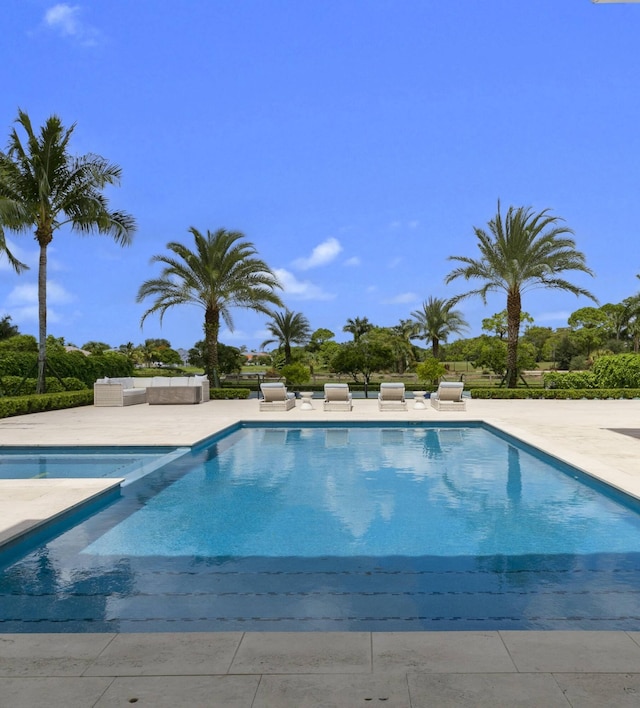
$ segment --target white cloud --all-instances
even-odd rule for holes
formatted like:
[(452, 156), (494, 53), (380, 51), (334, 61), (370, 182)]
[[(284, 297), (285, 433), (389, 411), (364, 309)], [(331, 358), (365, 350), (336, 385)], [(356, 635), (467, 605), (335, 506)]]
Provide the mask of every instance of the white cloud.
[[(38, 322), (38, 283), (22, 283), (11, 290), (6, 299), (5, 306), (14, 322)], [(48, 281), (47, 286), (47, 323), (51, 325), (69, 321), (70, 317), (68, 313), (63, 316), (54, 306), (67, 305), (76, 299), (74, 295), (54, 281)], [(75, 319), (78, 313), (74, 313), (70, 319)]]
[(59, 3), (47, 10), (44, 17), (44, 24), (49, 28), (57, 32), (64, 37), (69, 37), (74, 39), (86, 46), (93, 46), (97, 44), (98, 35), (98, 31), (82, 21), (80, 17), (81, 8), (77, 5), (70, 5), (66, 3)]
[(355, 256), (350, 258), (349, 258), (343, 262), (343, 265), (347, 267), (353, 267), (361, 265), (361, 260), (359, 257)]
[(78, 17), (79, 7), (62, 3), (54, 6), (45, 12), (45, 23), (49, 26), (60, 30), (62, 34), (73, 35), (79, 31), (79, 22)]
[(382, 304), (404, 304), (413, 303), (417, 301), (419, 297), (416, 293), (410, 292), (404, 292), (406, 293), (401, 293), (389, 299), (382, 301)]
[(13, 321), (18, 322), (38, 322), (38, 306), (37, 305), (21, 306), (13, 306), (11, 309), (11, 316)]
[(37, 304), (37, 284), (33, 283), (19, 285), (13, 288), (7, 298), (8, 305), (23, 305), (35, 303)]
[(326, 240), (314, 248), (310, 256), (306, 258), (300, 258), (294, 261), (294, 266), (302, 270), (305, 270), (324, 265), (332, 262), (343, 249), (340, 243), (335, 237), (331, 237)]
[[(38, 288), (37, 283), (24, 283), (16, 286), (12, 289), (7, 298), (8, 305), (22, 307), (37, 306), (38, 300)], [(69, 303), (74, 301), (75, 297), (59, 284), (50, 280), (47, 284), (47, 305), (54, 304), (60, 305)]]
[(275, 274), (282, 286), (285, 294), (296, 299), (307, 300), (328, 300), (333, 299), (335, 295), (323, 291), (322, 288), (308, 281), (300, 281), (291, 273), (284, 269), (275, 269)]

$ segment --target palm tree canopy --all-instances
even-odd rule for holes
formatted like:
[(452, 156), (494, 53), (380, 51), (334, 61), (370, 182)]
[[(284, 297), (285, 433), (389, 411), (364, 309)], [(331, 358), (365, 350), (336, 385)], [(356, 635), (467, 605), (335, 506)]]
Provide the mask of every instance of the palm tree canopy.
[(94, 154), (74, 157), (69, 154), (69, 140), (76, 126), (65, 129), (59, 117), (52, 115), (42, 127), (39, 136), (35, 133), (28, 115), (20, 110), (16, 121), (23, 129), (27, 138), (24, 144), (15, 128), (11, 131), (7, 151), (0, 153), (0, 198), (20, 207), (4, 225), (19, 231), (35, 228), (36, 237), (41, 246), (49, 244), (55, 230), (66, 224), (83, 234), (96, 230), (100, 233), (110, 235), (119, 244), (128, 245), (136, 228), (134, 218), (124, 212), (110, 210), (108, 201), (102, 192), (106, 186), (120, 184), (121, 168)]
[(277, 343), (281, 346), (288, 347), (292, 344), (298, 344), (303, 345), (309, 342), (311, 335), (311, 328), (308, 319), (301, 313), (295, 313), (286, 309), (281, 313), (271, 313), (272, 320), (266, 326), (272, 337), (266, 340), (261, 344), (261, 348), (273, 343)]
[(343, 328), (343, 332), (348, 332), (353, 335), (354, 341), (358, 341), (361, 336), (373, 329), (373, 325), (369, 321), (367, 317), (360, 318), (359, 316), (355, 318), (349, 318), (346, 324)]
[(234, 327), (231, 311), (235, 307), (246, 308), (271, 315), (268, 305), (283, 306), (275, 290), (282, 286), (264, 261), (257, 257), (257, 251), (251, 242), (244, 240), (244, 233), (221, 229), (203, 234), (192, 226), (189, 230), (194, 239), (194, 250), (178, 242), (169, 242), (166, 248), (175, 255), (154, 255), (150, 262), (163, 263), (164, 267), (160, 276), (146, 281), (140, 286), (136, 301), (141, 302), (148, 297), (155, 297), (155, 303), (141, 315), (141, 325), (150, 314), (159, 314), (161, 323), (167, 310), (178, 305), (192, 304), (202, 308), (207, 312), (218, 312), (232, 332)]
[(575, 240), (568, 235), (573, 231), (560, 223), (561, 218), (550, 215), (548, 208), (536, 214), (529, 207), (509, 208), (506, 217), (502, 219), (499, 202), (497, 216), (488, 223), (489, 233), (480, 228), (474, 227), (481, 255), (480, 260), (462, 256), (451, 256), (450, 259), (464, 264), (447, 275), (444, 282), (449, 283), (458, 278), (483, 280), (484, 284), (478, 288), (452, 298), (454, 304), (464, 298), (479, 295), (486, 304), (487, 293), (502, 290), (510, 294), (520, 294), (539, 287), (565, 290), (597, 301), (589, 291), (566, 280), (560, 274), (566, 271), (579, 271), (593, 276), (592, 271), (587, 267), (584, 254), (576, 250)]
[(415, 321), (417, 331), (415, 336), (430, 340), (446, 341), (451, 334), (460, 333), (469, 327), (460, 310), (453, 310), (453, 301), (442, 298), (430, 297), (423, 304), (422, 309), (414, 311), (411, 314)]

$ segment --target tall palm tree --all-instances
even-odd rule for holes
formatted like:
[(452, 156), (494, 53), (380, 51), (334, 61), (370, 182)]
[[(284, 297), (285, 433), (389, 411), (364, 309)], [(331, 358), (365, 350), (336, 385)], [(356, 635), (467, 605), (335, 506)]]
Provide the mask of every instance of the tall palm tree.
[(507, 387), (514, 388), (517, 384), (517, 354), (522, 298), (523, 293), (536, 288), (549, 288), (569, 291), (577, 296), (583, 295), (597, 302), (596, 298), (588, 291), (564, 279), (561, 274), (567, 271), (577, 271), (593, 275), (592, 271), (587, 267), (584, 254), (576, 250), (575, 240), (568, 235), (574, 232), (562, 223), (561, 218), (550, 215), (548, 208), (535, 214), (530, 207), (509, 208), (504, 221), (500, 212), (499, 201), (497, 215), (488, 223), (489, 233), (480, 228), (474, 227), (481, 255), (479, 259), (462, 256), (451, 256), (450, 259), (464, 264), (447, 275), (444, 282), (449, 283), (459, 278), (485, 281), (482, 286), (452, 299), (454, 303), (471, 296), (479, 295), (485, 303), (488, 292), (505, 291), (507, 296)]
[(272, 337), (264, 341), (261, 345), (261, 349), (270, 344), (277, 343), (284, 350), (285, 360), (285, 365), (291, 364), (291, 348), (292, 344), (296, 344), (303, 345), (309, 342), (311, 337), (311, 329), (308, 319), (301, 313), (297, 313), (286, 310), (281, 313), (271, 313), (272, 320), (266, 326)]
[(65, 129), (59, 117), (51, 115), (36, 136), (28, 115), (20, 109), (16, 121), (26, 135), (25, 144), (15, 128), (11, 131), (7, 151), (0, 153), (0, 198), (20, 206), (18, 211), (5, 223), (5, 227), (18, 231), (34, 230), (40, 248), (38, 279), (39, 333), (38, 375), (37, 392), (44, 392), (45, 382), (47, 324), (47, 249), (56, 231), (65, 225), (82, 235), (95, 231), (110, 236), (120, 245), (128, 245), (135, 230), (135, 219), (124, 212), (110, 210), (108, 201), (102, 192), (106, 186), (119, 184), (122, 169), (97, 155), (72, 156), (69, 151), (69, 142), (75, 126)]
[(440, 342), (446, 342), (450, 334), (460, 333), (468, 328), (468, 324), (464, 319), (461, 312), (453, 309), (454, 303), (450, 300), (430, 296), (427, 301), (423, 302), (422, 309), (410, 313), (415, 320), (419, 338), (431, 341), (433, 356), (438, 359)]
[(146, 281), (140, 286), (136, 301), (141, 302), (148, 297), (155, 297), (155, 303), (142, 314), (141, 326), (149, 315), (159, 312), (161, 324), (166, 311), (174, 306), (190, 304), (204, 309), (204, 336), (206, 352), (205, 370), (214, 387), (219, 387), (218, 339), (221, 318), (233, 332), (232, 308), (236, 307), (249, 309), (271, 315), (269, 305), (283, 306), (275, 288), (281, 287), (276, 277), (263, 260), (259, 259), (254, 245), (240, 232), (221, 229), (203, 234), (192, 226), (189, 230), (194, 239), (194, 250), (178, 242), (169, 242), (166, 247), (173, 254), (152, 256), (151, 262), (163, 263), (164, 267), (160, 276)]
[(344, 332), (352, 333), (354, 342), (357, 342), (361, 336), (373, 329), (373, 325), (369, 321), (367, 317), (361, 318), (357, 317), (353, 319), (351, 318), (347, 319), (347, 323), (343, 328)]

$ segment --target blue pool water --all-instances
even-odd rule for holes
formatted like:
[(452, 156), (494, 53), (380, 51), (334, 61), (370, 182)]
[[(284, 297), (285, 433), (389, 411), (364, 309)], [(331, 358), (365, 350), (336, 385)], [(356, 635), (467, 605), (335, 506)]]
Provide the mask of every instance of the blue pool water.
[(12, 551), (0, 576), (0, 632), (278, 630), (568, 629), (640, 629), (640, 517), (637, 503), (483, 425), (384, 425), (367, 424), (348, 426), (239, 426), (229, 434), (215, 438), (123, 488), (119, 500), (26, 553)]
[(101, 448), (89, 447), (0, 447), (0, 479), (85, 478), (125, 478), (129, 481), (148, 473), (186, 452), (188, 448), (162, 447), (105, 447)]

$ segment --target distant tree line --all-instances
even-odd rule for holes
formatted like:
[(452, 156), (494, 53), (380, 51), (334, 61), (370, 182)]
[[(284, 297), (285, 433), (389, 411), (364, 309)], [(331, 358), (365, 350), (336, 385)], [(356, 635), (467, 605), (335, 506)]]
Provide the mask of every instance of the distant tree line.
[[(139, 323), (156, 314), (161, 320), (172, 307), (194, 306), (203, 310), (202, 337), (188, 352), (188, 361), (204, 370), (214, 387), (220, 385), (220, 375), (240, 370), (243, 351), (219, 342), (221, 323), (233, 332), (233, 311), (240, 307), (266, 315), (269, 337), (262, 346), (276, 345), (269, 353), (271, 367), (293, 381), (326, 370), (345, 374), (367, 386), (374, 372), (388, 371), (400, 374), (415, 370), (430, 357), (437, 362), (465, 360), (502, 376), (507, 386), (516, 387), (520, 373), (542, 361), (550, 361), (558, 368), (588, 368), (601, 353), (638, 352), (640, 340), (640, 296), (632, 295), (621, 303), (599, 306), (593, 293), (566, 278), (572, 273), (594, 276), (565, 222), (545, 209), (537, 213), (529, 207), (509, 207), (504, 214), (498, 201), (496, 215), (483, 227), (473, 227), (478, 254), (450, 256), (457, 266), (445, 277), (445, 284), (463, 281), (471, 288), (448, 299), (428, 296), (420, 307), (394, 326), (379, 326), (362, 317), (347, 318), (343, 331), (352, 334), (352, 342), (336, 343), (332, 331), (322, 328), (313, 331), (304, 313), (291, 311), (281, 297), (282, 284), (254, 246), (240, 231), (188, 229), (189, 242), (169, 241), (165, 252), (151, 256), (151, 265), (160, 265), (160, 272), (140, 285), (136, 301), (148, 303)], [(110, 236), (118, 245), (129, 245), (136, 229), (135, 219), (125, 212), (111, 209), (103, 190), (119, 183), (121, 168), (96, 155), (72, 156), (69, 143), (76, 125), (66, 129), (59, 118), (53, 114), (37, 133), (26, 113), (20, 109), (5, 152), (0, 152), (0, 251), (18, 274), (28, 269), (8, 249), (6, 232), (34, 234), (39, 245), (38, 290), (39, 319), (37, 340), (19, 334), (8, 315), (0, 322), (0, 348), (33, 354), (35, 343), (38, 393), (46, 389), (47, 364), (53, 346), (46, 319), (47, 250), (55, 235), (65, 226), (80, 234), (96, 233)], [(559, 290), (590, 298), (596, 306), (580, 308), (570, 316), (567, 326), (554, 330), (536, 325), (523, 309), (523, 297), (533, 288)], [(146, 340), (142, 345), (122, 344), (115, 349), (131, 365), (180, 366), (182, 358), (165, 339)], [(457, 304), (470, 297), (479, 297), (486, 303), (488, 293), (503, 293), (506, 308), (484, 320), (482, 336), (449, 342), (469, 328)], [(79, 347), (94, 356), (114, 354), (109, 345), (95, 340)], [(433, 377), (438, 368), (431, 364), (418, 370)]]

